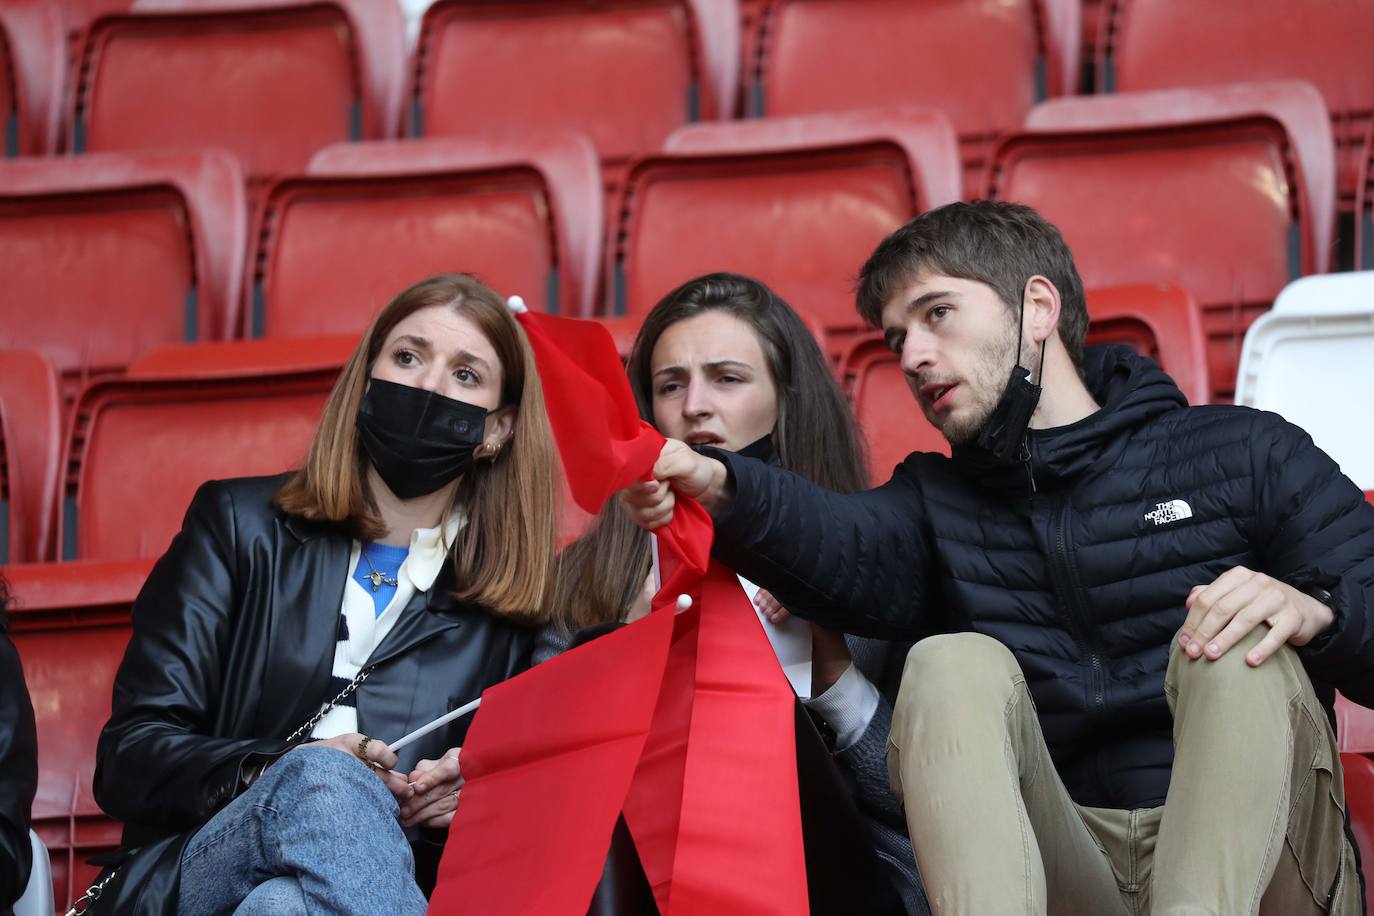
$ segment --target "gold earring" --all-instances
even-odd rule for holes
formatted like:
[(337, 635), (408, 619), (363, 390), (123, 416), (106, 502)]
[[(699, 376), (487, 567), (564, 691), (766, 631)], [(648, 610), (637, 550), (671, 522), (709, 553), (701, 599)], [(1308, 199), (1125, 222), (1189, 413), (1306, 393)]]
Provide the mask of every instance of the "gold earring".
[(489, 461), (495, 461), (502, 449), (503, 443), (498, 440), (484, 442), (480, 449), (483, 458)]

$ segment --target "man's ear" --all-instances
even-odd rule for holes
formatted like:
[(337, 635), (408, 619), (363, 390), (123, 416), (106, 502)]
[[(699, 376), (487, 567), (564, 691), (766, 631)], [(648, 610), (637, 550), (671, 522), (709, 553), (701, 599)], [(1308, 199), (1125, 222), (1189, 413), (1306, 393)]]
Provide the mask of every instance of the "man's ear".
[(1057, 329), (1061, 311), (1061, 300), (1059, 291), (1049, 279), (1041, 275), (1034, 275), (1027, 281), (1023, 295), (1025, 316), (1023, 325), (1026, 336), (1038, 344), (1044, 343)]
[(483, 442), (497, 442), (503, 445), (509, 441), (514, 432), (515, 425), (518, 415), (518, 407), (511, 405), (488, 413), (485, 422)]

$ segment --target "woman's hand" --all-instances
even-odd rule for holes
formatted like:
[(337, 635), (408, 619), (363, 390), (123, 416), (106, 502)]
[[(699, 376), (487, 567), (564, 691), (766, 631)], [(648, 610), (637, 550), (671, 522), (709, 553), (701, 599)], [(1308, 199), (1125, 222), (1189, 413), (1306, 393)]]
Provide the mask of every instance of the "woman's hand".
[(759, 589), (754, 598), (754, 604), (762, 615), (770, 622), (776, 625), (782, 624), (792, 616), (789, 611), (785, 608), (765, 589)]
[(402, 802), (399, 816), (402, 827), (419, 826), (447, 830), (455, 813), (463, 781), (459, 759), (461, 748), (451, 748), (438, 760), (420, 760), (408, 778), (414, 789), (414, 796)]
[(653, 469), (654, 481), (635, 483), (620, 492), (621, 507), (635, 523), (646, 530), (652, 531), (672, 521), (675, 505), (675, 489), (684, 496), (698, 500), (709, 512), (722, 509), (730, 497), (728, 472), (721, 462), (698, 454), (680, 440), (668, 439)]
[(299, 747), (328, 747), (357, 757), (373, 769), (399, 803), (404, 804), (414, 793), (407, 778), (393, 769), (399, 759), (386, 743), (355, 732), (342, 734), (331, 738), (302, 743)]

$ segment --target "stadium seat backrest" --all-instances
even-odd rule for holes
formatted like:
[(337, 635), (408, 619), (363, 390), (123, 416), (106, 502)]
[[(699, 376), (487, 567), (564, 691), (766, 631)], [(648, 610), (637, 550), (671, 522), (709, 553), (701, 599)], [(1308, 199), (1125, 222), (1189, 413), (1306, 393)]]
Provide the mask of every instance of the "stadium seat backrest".
[(1341, 753), (1341, 762), (1344, 772), (1345, 794), (1351, 832), (1355, 837), (1365, 876), (1365, 912), (1374, 912), (1374, 883), (1369, 872), (1374, 871), (1374, 761), (1363, 755), (1348, 753)]
[(338, 145), (320, 152), (306, 173), (272, 185), (256, 230), (246, 331), (252, 336), (279, 337), (362, 330), (389, 298), (420, 279), (444, 271), (472, 271), (504, 294), (520, 293), (532, 308), (578, 315), (591, 311), (600, 259), (602, 196), (598, 159), (588, 141), (578, 134), (561, 134), (530, 140), (488, 142), (447, 138)]
[(0, 284), (0, 337), (7, 345), (42, 351), (68, 380), (119, 370), (142, 349), (164, 343), (219, 337), (236, 321), (246, 228), (243, 181), (234, 158), (221, 151), (182, 153), (149, 152), (0, 162), (0, 249), (6, 253), (4, 282)]
[(100, 869), (85, 862), (91, 856), (112, 851), (119, 843), (121, 825), (104, 814), (94, 801), (92, 788), (97, 737), (109, 717), (113, 680), (130, 635), (130, 607), (147, 574), (150, 562), (23, 564), (6, 568), (17, 605), (10, 611), (10, 635), (18, 649), (35, 712), (38, 739), (39, 783), (32, 811), (33, 828), (50, 851), (55, 899), (64, 906), (87, 888)]
[(1245, 80), (1300, 79), (1313, 83), (1323, 96), (1331, 114), (1340, 161), (1341, 189), (1347, 195), (1353, 190), (1357, 151), (1374, 112), (1374, 68), (1369, 64), (1374, 48), (1374, 0), (1341, 0), (1297, 7), (1287, 0), (1209, 0), (1204, 4), (1186, 0), (1107, 0), (1107, 42), (1099, 50), (1098, 86), (1105, 91), (1131, 91), (1174, 88)]
[(870, 336), (853, 341), (842, 360), (840, 370), (851, 395), (855, 414), (866, 441), (868, 471), (871, 482), (876, 485), (889, 479), (895, 467), (913, 452), (937, 452), (948, 456), (951, 448), (941, 434), (923, 415), (901, 369), (899, 359), (879, 337)]
[(1032, 110), (1023, 129), (1000, 143), (989, 172), (988, 195), (1032, 205), (1062, 230), (1089, 287), (1144, 282), (1174, 283), (1190, 291), (1203, 307), (1214, 396), (1230, 398), (1241, 334), (1292, 277), (1327, 269), (1334, 219), (1334, 163), (1325, 110), (1318, 93), (1305, 83), (1279, 82), (1054, 100)]
[(1374, 120), (1366, 136), (1364, 152), (1359, 157), (1360, 166), (1356, 182), (1357, 199), (1355, 204), (1354, 265), (1360, 270), (1374, 270)]
[(1374, 711), (1352, 702), (1341, 695), (1337, 693), (1335, 707), (1337, 723), (1337, 731), (1341, 751), (1369, 755), (1374, 755)]
[(4, 428), (5, 471), (9, 537), (6, 550), (0, 551), (0, 563), (30, 562), (48, 559), (51, 546), (53, 508), (60, 454), (60, 393), (57, 375), (51, 364), (35, 352), (0, 350), (0, 419)]
[(475, 130), (494, 137), (533, 129), (572, 129), (587, 132), (608, 167), (619, 168), (630, 157), (656, 151), (670, 131), (685, 123), (731, 116), (737, 91), (739, 58), (739, 15), (736, 0), (439, 0), (425, 13), (412, 70), (409, 133), (418, 136), (470, 134)]
[(1200, 307), (1188, 292), (1178, 287), (1160, 284), (1140, 284), (1089, 290), (1086, 294), (1090, 323), (1086, 341), (1088, 345), (1110, 343), (1125, 344), (1154, 359), (1176, 382), (1191, 404), (1209, 404), (1210, 395), (1205, 336)]
[(394, 0), (326, 0), (316, 3), (273, 0), (142, 0), (132, 13), (102, 16), (86, 32), (79, 59), (72, 114), (73, 146), (76, 152), (152, 147), (223, 146), (235, 152), (251, 180), (302, 169), (315, 151), (333, 142), (389, 137), (396, 131), (403, 55), (403, 18)]
[(1370, 448), (1367, 424), (1352, 421), (1352, 405), (1374, 404), (1374, 300), (1362, 312), (1349, 309), (1288, 311), (1273, 311), (1259, 317), (1246, 332), (1236, 385), (1236, 403), (1277, 412), (1309, 433), (1315, 443), (1328, 453), (1361, 489), (1374, 489), (1374, 449)]
[[(129, 378), (99, 381), (89, 386), (78, 400), (63, 464), (66, 476), (59, 536), (63, 558), (120, 559), (159, 555), (177, 530), (195, 489), (207, 479), (282, 472), (301, 465), (339, 367), (320, 368), (317, 360), (306, 360), (300, 371), (256, 367), (233, 375), (220, 355), (206, 361), (215, 367), (205, 378), (198, 370), (150, 372), (145, 364)], [(260, 356), (251, 352), (245, 361), (252, 366)], [(194, 362), (194, 352), (182, 356)]]
[(59, 11), (45, 0), (12, 0), (0, 5), (0, 128), (3, 132), (2, 147), (4, 157), (45, 155), (56, 150), (66, 67), (66, 46)]
[(668, 290), (698, 274), (729, 269), (768, 282), (787, 302), (814, 315), (837, 347), (862, 324), (853, 307), (852, 278), (878, 241), (922, 210), (957, 199), (959, 191), (958, 159), (952, 127), (938, 111), (914, 109), (885, 113), (760, 120), (685, 128), (669, 138), (663, 155), (640, 160), (631, 169), (612, 223), (612, 249), (608, 254), (608, 288), (615, 315), (644, 315)]
[(944, 110), (958, 131), (970, 180), (976, 180), (993, 142), (1001, 132), (1019, 126), (1029, 108), (1047, 97), (1073, 93), (1078, 79), (1080, 33), (1078, 0), (1011, 0), (995, 4), (969, 0), (768, 0), (756, 25), (745, 70), (747, 109), (754, 116), (782, 116), (912, 104), (927, 105)]

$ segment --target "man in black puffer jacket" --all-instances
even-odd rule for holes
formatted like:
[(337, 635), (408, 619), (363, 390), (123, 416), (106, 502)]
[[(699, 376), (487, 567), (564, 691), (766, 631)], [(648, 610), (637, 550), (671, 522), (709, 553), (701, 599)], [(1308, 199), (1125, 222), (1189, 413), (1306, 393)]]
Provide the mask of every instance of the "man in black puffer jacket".
[(862, 271), (858, 309), (897, 353), (921, 409), (953, 444), (953, 458), (915, 453), (878, 489), (843, 497), (745, 457), (668, 442), (654, 472), (659, 482), (626, 490), (625, 504), (642, 525), (655, 528), (672, 516), (673, 491), (698, 498), (716, 518), (716, 555), (800, 614), (826, 626), (875, 637), (921, 639), (907, 658), (888, 761), (935, 913), (958, 914), (1357, 914), (1363, 906), (1358, 860), (1347, 834), (1341, 773), (1331, 711), (1334, 688), (1366, 706), (1374, 703), (1374, 510), (1305, 433), (1275, 415), (1229, 406), (1193, 407), (1154, 362), (1120, 346), (1083, 350), (1087, 317), (1078, 273), (1058, 231), (1027, 207), (977, 201), (930, 211), (883, 241)]

